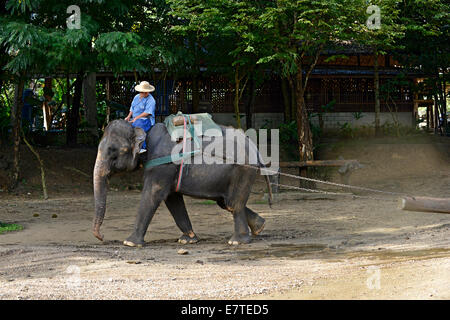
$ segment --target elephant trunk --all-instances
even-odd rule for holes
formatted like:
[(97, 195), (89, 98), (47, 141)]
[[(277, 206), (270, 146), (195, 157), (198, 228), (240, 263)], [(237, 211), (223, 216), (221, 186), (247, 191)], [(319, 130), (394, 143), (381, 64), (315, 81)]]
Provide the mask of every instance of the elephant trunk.
[(93, 233), (95, 237), (102, 241), (103, 241), (103, 235), (101, 235), (100, 230), (105, 214), (106, 208), (107, 181), (110, 170), (107, 161), (103, 160), (100, 151), (96, 160), (93, 177), (94, 196), (95, 202), (95, 214), (93, 224)]

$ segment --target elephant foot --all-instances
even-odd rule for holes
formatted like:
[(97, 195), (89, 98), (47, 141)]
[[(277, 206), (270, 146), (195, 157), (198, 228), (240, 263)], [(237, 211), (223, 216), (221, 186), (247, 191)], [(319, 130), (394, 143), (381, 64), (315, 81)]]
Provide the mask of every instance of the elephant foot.
[(232, 238), (229, 239), (228, 244), (231, 245), (247, 244), (251, 242), (251, 239), (249, 235), (248, 234), (246, 235), (233, 235)]
[(261, 233), (264, 229), (265, 225), (265, 219), (259, 216), (255, 219), (256, 221), (249, 222), (249, 226), (251, 231), (253, 235), (257, 235)]
[(198, 242), (199, 240), (195, 233), (191, 231), (187, 234), (183, 234), (178, 240), (179, 243), (184, 244), (193, 244)]
[(140, 248), (144, 245), (144, 241), (143, 240), (139, 240), (132, 236), (131, 236), (122, 243), (126, 246)]

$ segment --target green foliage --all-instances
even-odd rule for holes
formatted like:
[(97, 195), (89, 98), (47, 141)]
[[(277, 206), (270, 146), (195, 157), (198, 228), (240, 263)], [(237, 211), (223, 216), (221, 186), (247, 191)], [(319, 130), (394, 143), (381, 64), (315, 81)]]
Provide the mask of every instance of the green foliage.
[(24, 13), (28, 11), (30, 11), (34, 9), (38, 6), (40, 1), (34, 0), (9, 0), (6, 2), (6, 6), (5, 6), (7, 10), (11, 11), (11, 14), (18, 13)]
[(339, 130), (342, 137), (347, 138), (354, 138), (355, 132), (354, 128), (350, 124), (346, 122), (342, 124), (341, 125), (338, 121)]
[(395, 52), (395, 56), (403, 66), (407, 67), (410, 71), (423, 73), (426, 80), (416, 89), (421, 89), (428, 93), (428, 98), (434, 97), (439, 108), (441, 117), (446, 118), (448, 102), (445, 89), (450, 79), (449, 67), (450, 57), (450, 30), (448, 21), (450, 20), (450, 4), (448, 1), (436, 0), (425, 1), (421, 0), (410, 0), (401, 2), (400, 7), (402, 11), (401, 22), (405, 27), (405, 35), (400, 41), (400, 46)]
[(363, 112), (361, 111), (355, 111), (357, 112), (352, 112), (352, 116), (353, 116), (355, 120), (358, 120), (364, 117)]
[(367, 1), (363, 0), (359, 0), (355, 3), (358, 10), (358, 16), (365, 19), (355, 26), (355, 39), (358, 43), (366, 46), (381, 54), (385, 54), (387, 50), (390, 50), (398, 48), (400, 39), (404, 36), (405, 26), (400, 21), (401, 10), (399, 9), (399, 0), (374, 0), (370, 1), (370, 5), (377, 5), (380, 9), (381, 24), (379, 29), (370, 29), (366, 24), (366, 20), (369, 16), (366, 12), (368, 5)]
[(23, 226), (16, 224), (12, 224), (4, 223), (0, 222), (0, 234), (7, 232), (14, 231), (23, 230)]
[[(375, 132), (375, 128), (374, 124), (368, 125), (353, 126), (349, 123), (345, 122), (346, 123), (338, 123), (339, 127), (337, 131), (329, 130), (323, 135), (337, 137), (344, 139), (354, 139), (369, 138), (373, 138)], [(419, 131), (418, 129), (407, 126), (401, 125), (397, 125), (391, 122), (386, 122), (380, 125), (380, 129), (383, 137), (407, 137), (412, 135), (416, 135)]]
[[(268, 69), (293, 80), (299, 72), (306, 73), (313, 69), (315, 56), (324, 48), (358, 43), (381, 53), (394, 50), (398, 60), (415, 72), (423, 72), (428, 78), (421, 86), (432, 87), (430, 95), (439, 95), (439, 104), (445, 109), (445, 98), (442, 89), (449, 80), (448, 65), (450, 59), (448, 22), (450, 9), (448, 1), (436, 0), (374, 0), (369, 3), (381, 7), (381, 30), (369, 30), (366, 25), (368, 1), (362, 0), (277, 0), (234, 1), (226, 0), (78, 0), (8, 0), (0, 15), (0, 82), (14, 83), (20, 75), (28, 77), (34, 74), (85, 74), (90, 71), (109, 70), (117, 74), (123, 71), (136, 71), (139, 75), (152, 73), (155, 67), (179, 77), (193, 77), (198, 75), (201, 66), (208, 65), (208, 71), (229, 75), (232, 80), (241, 79), (241, 89), (248, 78), (264, 79), (258, 71)], [(72, 4), (78, 4), (82, 12), (80, 30), (71, 30), (66, 27), (67, 7)], [(67, 104), (67, 84), (62, 81), (54, 84), (54, 102)], [(3, 92), (0, 103), (6, 105), (0, 109), (0, 130), (5, 134), (9, 125), (9, 110)], [(103, 125), (106, 112), (104, 87), (97, 90), (99, 126)], [(395, 88), (405, 79), (397, 79), (398, 83), (387, 83), (379, 89), (383, 97), (396, 94)], [(290, 145), (296, 145), (297, 132), (291, 123), (281, 130), (291, 132)], [(310, 124), (314, 139), (321, 135), (320, 128)], [(332, 55), (327, 61), (347, 57), (340, 55)], [(350, 136), (351, 128), (344, 127), (342, 131)], [(326, 105), (316, 115), (328, 112)], [(358, 120), (363, 114), (356, 112), (353, 116)]]
[(336, 100), (333, 99), (328, 103), (325, 105), (321, 105), (318, 111), (318, 112), (309, 114), (310, 118), (319, 117), (319, 115), (321, 116), (326, 113), (331, 112), (334, 108), (335, 103), (336, 105)]
[(290, 160), (291, 159), (298, 159), (298, 136), (297, 125), (296, 121), (292, 121), (288, 123), (284, 123), (279, 126), (279, 138), (281, 147), (283, 148)]
[(10, 110), (9, 106), (0, 106), (0, 139), (6, 139), (8, 132), (8, 131), (10, 128)]
[(299, 67), (307, 70), (312, 63), (312, 58), (326, 45), (352, 39), (354, 35), (354, 26), (357, 22), (356, 7), (357, 1), (348, 0), (340, 1), (335, 0), (301, 1), (280, 0), (268, 5), (258, 21), (259, 25), (264, 28), (272, 47), (269, 55), (262, 57), (258, 62), (263, 63), (276, 62), (280, 64), (282, 75), (287, 76), (298, 73)]

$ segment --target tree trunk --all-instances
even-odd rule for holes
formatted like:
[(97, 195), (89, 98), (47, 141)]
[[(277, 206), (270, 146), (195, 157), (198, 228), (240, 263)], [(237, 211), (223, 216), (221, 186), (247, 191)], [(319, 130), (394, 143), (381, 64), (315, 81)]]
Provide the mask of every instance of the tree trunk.
[(43, 196), (44, 200), (47, 200), (48, 198), (48, 194), (46, 185), (45, 172), (43, 160), (41, 158), (39, 154), (31, 145), (27, 140), (23, 131), (24, 130), (21, 130), (22, 136), (23, 134), (23, 139), (25, 143), (33, 154), (34, 154), (37, 159), (40, 166), (41, 176), (41, 180), (43, 192)]
[(442, 81), (442, 83), (438, 72), (437, 76), (438, 86), (439, 97), (440, 103), (441, 116), (443, 120), (442, 129), (445, 137), (449, 131), (447, 118), (446, 109), (446, 92), (445, 73)]
[(297, 89), (296, 96), (297, 111), (296, 114), (297, 128), (299, 143), (299, 160), (302, 161), (313, 160), (313, 152), (312, 133), (310, 129), (304, 96), (303, 82), (303, 78), (301, 69), (300, 67), (296, 77), (297, 84), (296, 85)]
[(239, 108), (239, 101), (240, 85), (239, 72), (237, 67), (235, 70), (235, 89), (234, 106), (237, 128), (240, 129), (241, 127), (240, 115)]
[(17, 186), (19, 180), (20, 168), (20, 148), (21, 126), (21, 114), (23, 106), (23, 94), (25, 81), (21, 78), (15, 86), (15, 90), (14, 101), (13, 107), (11, 111), (11, 120), (13, 143), (13, 154), (14, 152), (13, 166), (12, 179), (10, 188), (13, 189)]
[(68, 118), (66, 130), (66, 144), (72, 147), (77, 145), (78, 126), (79, 118), (79, 114), (81, 101), (82, 87), (82, 75), (78, 73), (76, 80), (75, 80), (73, 102), (71, 107), (68, 112)]
[(250, 85), (249, 89), (250, 93), (250, 97), (248, 102), (246, 106), (246, 128), (247, 130), (253, 126), (252, 123), (252, 111), (254, 108), (255, 99), (256, 93), (255, 81), (253, 77), (251, 77), (250, 81)]
[(375, 104), (375, 136), (381, 136), (380, 119), (380, 98), (379, 83), (379, 79), (378, 58), (378, 54), (377, 50), (375, 50), (374, 55), (374, 82)]
[[(313, 149), (312, 134), (309, 123), (308, 118), (304, 96), (303, 77), (301, 67), (299, 67), (299, 70), (296, 76), (296, 101), (297, 109), (296, 113), (297, 131), (298, 137), (299, 157), (299, 161), (306, 161), (314, 159), (313, 154)], [(309, 188), (315, 188), (314, 184), (307, 181), (301, 180), (300, 183), (300, 187)], [(303, 166), (300, 170), (300, 176), (307, 177), (307, 168)]]
[(83, 82), (83, 88), (84, 104), (86, 108), (86, 118), (88, 127), (88, 131), (90, 135), (90, 140), (93, 145), (97, 145), (99, 136), (98, 131), (97, 115), (96, 94), (96, 73), (92, 72), (87, 75)]
[(435, 120), (434, 133), (436, 136), (439, 132), (439, 117), (440, 111), (439, 113), (438, 98), (436, 92), (433, 96), (434, 100), (434, 112)]

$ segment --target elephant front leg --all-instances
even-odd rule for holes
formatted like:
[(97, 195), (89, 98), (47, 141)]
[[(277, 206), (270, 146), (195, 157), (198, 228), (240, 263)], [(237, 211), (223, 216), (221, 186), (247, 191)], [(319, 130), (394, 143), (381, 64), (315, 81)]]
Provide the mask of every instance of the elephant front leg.
[(237, 211), (233, 212), (234, 225), (235, 229), (233, 235), (228, 242), (231, 245), (235, 245), (244, 244), (250, 243), (251, 239), (249, 234), (249, 230), (248, 228), (246, 212), (245, 208), (242, 209)]
[(183, 233), (177, 242), (184, 244), (190, 243), (190, 244), (198, 242), (199, 240), (193, 231), (193, 229), (185, 205), (182, 195), (178, 193), (171, 193), (167, 198), (165, 202), (167, 207), (168, 208), (176, 223), (179, 228)]
[(134, 228), (133, 234), (124, 241), (124, 245), (132, 247), (142, 247), (144, 244), (144, 237), (150, 223), (155, 213), (161, 202), (165, 197), (167, 193), (166, 193), (156, 184), (149, 188), (143, 188), (147, 189), (143, 194), (140, 203), (139, 209)]

